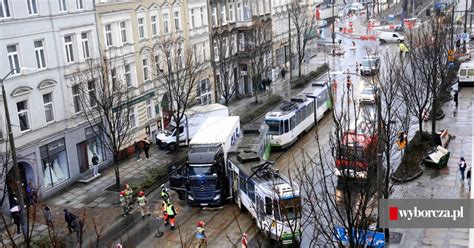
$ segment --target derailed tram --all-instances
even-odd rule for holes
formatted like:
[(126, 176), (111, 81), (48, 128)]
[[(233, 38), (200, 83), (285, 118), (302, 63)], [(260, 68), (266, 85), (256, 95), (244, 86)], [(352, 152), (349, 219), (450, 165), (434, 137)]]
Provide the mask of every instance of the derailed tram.
[[(302, 233), (301, 228), (301, 218), (302, 208), (300, 192), (298, 186), (292, 182), (278, 171), (272, 167), (272, 163), (266, 160), (262, 159), (266, 145), (266, 130), (259, 129), (260, 132), (254, 132), (254, 138), (251, 132), (244, 130), (244, 140), (238, 150), (229, 157), (229, 172), (233, 196), (234, 200), (241, 209), (247, 209), (256, 222), (257, 226), (267, 237), (285, 244), (291, 244), (300, 239)], [(258, 143), (254, 145), (248, 144), (252, 141)]]

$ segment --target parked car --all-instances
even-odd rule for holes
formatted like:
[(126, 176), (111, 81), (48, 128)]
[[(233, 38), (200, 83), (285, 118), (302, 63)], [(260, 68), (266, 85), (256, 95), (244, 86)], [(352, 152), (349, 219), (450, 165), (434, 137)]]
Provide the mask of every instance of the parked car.
[(404, 41), (405, 39), (406, 38), (402, 35), (396, 32), (381, 32), (378, 37), (379, 41), (382, 43), (397, 42), (399, 43)]
[(360, 104), (364, 104), (368, 103), (369, 104), (375, 104), (375, 102), (374, 87), (371, 85), (366, 85), (363, 89), (359, 97), (359, 102)]

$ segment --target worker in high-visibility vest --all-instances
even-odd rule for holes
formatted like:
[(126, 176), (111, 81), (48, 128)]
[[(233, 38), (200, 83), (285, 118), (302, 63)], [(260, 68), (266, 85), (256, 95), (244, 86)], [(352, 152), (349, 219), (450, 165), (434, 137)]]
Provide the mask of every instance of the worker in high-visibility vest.
[(163, 222), (165, 226), (169, 225), (169, 220), (167, 212), (167, 205), (165, 201), (163, 201), (161, 206), (161, 210), (163, 215)]
[(142, 191), (141, 190), (138, 194), (137, 200), (138, 206), (139, 206), (142, 218), (146, 217), (144, 216), (146, 215), (150, 216), (150, 214), (147, 203), (147, 198), (146, 200), (145, 193)]
[(161, 186), (161, 196), (163, 199), (163, 200), (167, 201), (169, 198), (169, 194), (165, 186), (164, 185), (163, 183)]
[(166, 210), (169, 219), (171, 231), (175, 229), (175, 217), (177, 213), (175, 208), (173, 204), (168, 199)]
[(409, 52), (409, 48), (403, 43), (405, 42), (400, 42), (399, 47), (400, 51), (400, 55), (404, 54), (402, 53), (407, 53)]
[(205, 227), (204, 229), (205, 224), (203, 221), (199, 221), (197, 222), (196, 235), (196, 239), (198, 239), (198, 243), (196, 246), (196, 248), (202, 248), (207, 247), (207, 243), (205, 233)]

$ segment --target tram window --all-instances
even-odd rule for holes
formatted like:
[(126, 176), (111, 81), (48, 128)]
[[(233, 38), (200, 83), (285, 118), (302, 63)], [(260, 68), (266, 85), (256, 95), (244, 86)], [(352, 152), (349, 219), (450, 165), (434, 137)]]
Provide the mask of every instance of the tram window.
[(278, 202), (277, 200), (273, 200), (273, 210), (275, 219), (280, 220), (281, 220), (281, 216), (280, 214)]
[(272, 199), (269, 197), (265, 197), (265, 213), (268, 215), (272, 215), (273, 211), (272, 204)]
[(313, 103), (311, 102), (307, 107), (307, 116), (311, 116), (309, 115), (313, 114), (314, 108), (313, 107)]
[(324, 104), (325, 104), (328, 98), (327, 90), (325, 90), (321, 92), (318, 99), (317, 106), (318, 108)]
[(301, 110), (301, 119), (302, 121), (306, 118), (307, 114), (306, 113), (307, 109), (306, 111), (306, 106), (303, 106)]
[(249, 198), (253, 201), (251, 202), (255, 202), (255, 187), (253, 181), (247, 181), (247, 186), (248, 194)]
[(284, 121), (284, 131), (285, 133), (289, 132), (290, 128), (289, 130), (289, 120), (287, 119), (285, 120)]
[(290, 119), (290, 130), (294, 129), (296, 125), (296, 117), (294, 116), (293, 115)]
[(280, 133), (280, 121), (274, 120), (266, 120), (267, 125), (269, 126), (269, 131), (267, 132), (271, 135), (279, 135)]
[(241, 173), (239, 176), (240, 186), (240, 190), (244, 192), (246, 195), (247, 193), (246, 185), (245, 181), (246, 183), (246, 179)]

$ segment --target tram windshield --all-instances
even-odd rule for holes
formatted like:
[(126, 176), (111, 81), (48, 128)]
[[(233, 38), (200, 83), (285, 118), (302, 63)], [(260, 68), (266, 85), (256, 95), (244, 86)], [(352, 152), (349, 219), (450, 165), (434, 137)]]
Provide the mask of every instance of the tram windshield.
[(288, 199), (284, 199), (280, 200), (280, 206), (279, 213), (275, 213), (275, 217), (278, 219), (282, 221), (293, 220), (301, 217), (301, 198), (299, 197), (293, 197), (295, 198)]
[(280, 129), (280, 121), (278, 120), (266, 120), (266, 124), (270, 127), (269, 128), (268, 134), (271, 135), (277, 135), (281, 134)]

